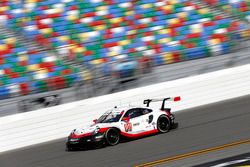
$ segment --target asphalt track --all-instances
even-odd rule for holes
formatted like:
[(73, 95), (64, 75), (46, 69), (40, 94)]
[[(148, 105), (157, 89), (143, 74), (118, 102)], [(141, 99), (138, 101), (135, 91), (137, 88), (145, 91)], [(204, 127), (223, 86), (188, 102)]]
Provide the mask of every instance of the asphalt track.
[[(0, 166), (3, 167), (84, 167), (82, 166), (91, 167), (106, 167), (116, 166), (123, 167), (138, 165), (148, 162), (192, 152), (242, 140), (250, 139), (250, 96), (240, 98), (231, 100), (201, 107), (176, 113), (177, 120), (180, 125), (178, 129), (165, 134), (157, 135), (119, 144), (119, 145), (112, 147), (107, 147), (99, 149), (73, 152), (65, 152), (65, 139), (61, 139), (59, 140), (5, 153), (0, 154)], [(248, 147), (250, 151), (250, 143), (244, 148)]]

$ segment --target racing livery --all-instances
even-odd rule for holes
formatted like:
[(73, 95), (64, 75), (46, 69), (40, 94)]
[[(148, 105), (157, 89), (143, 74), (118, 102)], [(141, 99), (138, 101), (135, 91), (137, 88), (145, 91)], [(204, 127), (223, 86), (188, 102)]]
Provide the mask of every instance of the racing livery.
[[(108, 145), (112, 146), (116, 145), (123, 139), (133, 139), (158, 133), (166, 133), (171, 129), (176, 128), (178, 124), (174, 122), (175, 116), (171, 113), (171, 109), (165, 107), (165, 101), (179, 101), (180, 97), (167, 98), (157, 99), (147, 99), (143, 101), (146, 106), (142, 107), (134, 107), (130, 106), (126, 107), (116, 107), (106, 112), (98, 119), (94, 120), (94, 124), (85, 127), (74, 129), (70, 134), (68, 138), (66, 143), (66, 147), (68, 151), (73, 150), (77, 148), (84, 148), (91, 145), (97, 146), (102, 145)], [(160, 101), (162, 102), (160, 109), (157, 107), (150, 107), (150, 102), (157, 102)]]

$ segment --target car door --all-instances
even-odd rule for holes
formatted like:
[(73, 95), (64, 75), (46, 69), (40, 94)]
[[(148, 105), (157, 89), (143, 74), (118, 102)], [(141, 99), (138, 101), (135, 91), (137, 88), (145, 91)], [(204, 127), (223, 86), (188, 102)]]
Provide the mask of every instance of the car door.
[(142, 112), (141, 121), (142, 119), (142, 127), (141, 127), (144, 131), (148, 131), (156, 129), (156, 126), (154, 121), (153, 123), (154, 118), (153, 111), (152, 109), (145, 108), (141, 108)]
[(125, 122), (123, 122), (124, 131), (127, 133), (139, 133), (143, 131), (142, 120), (142, 115), (143, 117), (142, 110), (139, 109), (141, 108), (134, 108), (129, 110), (125, 113), (124, 117), (129, 118), (129, 121)]

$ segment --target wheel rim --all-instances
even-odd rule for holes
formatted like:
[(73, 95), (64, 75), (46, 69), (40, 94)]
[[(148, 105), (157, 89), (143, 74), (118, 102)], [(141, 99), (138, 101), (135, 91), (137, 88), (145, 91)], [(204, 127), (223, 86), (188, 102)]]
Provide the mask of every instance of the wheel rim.
[(107, 135), (108, 140), (109, 144), (114, 145), (118, 143), (119, 139), (119, 134), (113, 130), (110, 130)]
[(165, 117), (164, 117), (160, 118), (160, 120), (158, 122), (158, 127), (161, 132), (167, 132), (169, 128), (169, 122), (167, 118)]

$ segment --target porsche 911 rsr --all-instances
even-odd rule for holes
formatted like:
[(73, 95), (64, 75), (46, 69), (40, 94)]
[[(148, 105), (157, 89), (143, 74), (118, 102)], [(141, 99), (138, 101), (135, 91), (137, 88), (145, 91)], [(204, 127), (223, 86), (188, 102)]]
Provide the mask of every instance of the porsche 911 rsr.
[[(165, 107), (165, 101), (179, 101), (181, 97), (176, 97), (172, 98), (168, 98), (158, 99), (150, 99), (144, 100), (145, 107), (134, 107), (130, 106), (126, 107), (116, 107), (106, 112), (98, 119), (94, 120), (94, 124), (84, 127), (78, 128), (73, 130), (68, 137), (66, 144), (67, 150), (72, 150), (80, 148), (85, 148), (89, 146), (108, 145), (112, 146), (117, 144), (123, 139), (133, 139), (142, 137), (158, 133), (165, 133), (172, 129), (177, 127), (178, 124), (174, 122), (175, 118), (170, 109)], [(161, 108), (149, 107), (151, 102), (156, 102), (158, 101), (162, 101)]]

